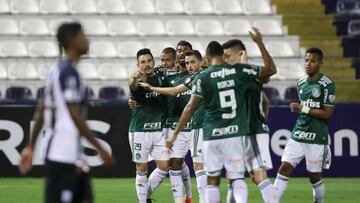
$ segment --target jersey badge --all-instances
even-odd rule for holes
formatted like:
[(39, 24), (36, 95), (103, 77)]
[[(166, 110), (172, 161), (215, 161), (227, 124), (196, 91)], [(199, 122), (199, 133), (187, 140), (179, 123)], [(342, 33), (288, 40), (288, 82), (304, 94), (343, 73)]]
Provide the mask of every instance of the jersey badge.
[(320, 89), (316, 87), (312, 90), (312, 96), (316, 98), (320, 97), (321, 93)]

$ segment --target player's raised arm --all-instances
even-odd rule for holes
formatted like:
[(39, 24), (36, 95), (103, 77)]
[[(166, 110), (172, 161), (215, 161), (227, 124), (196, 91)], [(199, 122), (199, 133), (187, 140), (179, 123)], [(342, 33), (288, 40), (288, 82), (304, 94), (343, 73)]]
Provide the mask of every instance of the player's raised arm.
[(20, 172), (24, 175), (29, 172), (32, 166), (32, 161), (34, 148), (39, 134), (43, 126), (44, 119), (43, 118), (44, 111), (45, 107), (43, 99), (41, 100), (40, 100), (39, 104), (34, 116), (35, 124), (33, 130), (32, 130), (29, 142), (28, 141), (27, 146), (22, 152), (19, 167)]
[(257, 28), (253, 27), (249, 33), (252, 40), (256, 43), (259, 48), (263, 59), (264, 65), (264, 66), (262, 69), (259, 77), (262, 82), (266, 82), (270, 76), (274, 75), (277, 71), (276, 67), (272, 58), (268, 52), (263, 42), (262, 35)]
[(175, 130), (173, 134), (166, 142), (166, 146), (170, 148), (171, 148), (177, 137), (177, 136), (180, 132), (186, 125), (191, 119), (193, 114), (198, 108), (203, 98), (200, 96), (196, 95), (192, 95), (188, 103), (185, 107), (180, 118)]
[(137, 71), (136, 71), (130, 76), (129, 81), (129, 87), (131, 91), (135, 91), (138, 87), (139, 86), (139, 82), (138, 81), (140, 77), (140, 73)]
[(139, 85), (150, 91), (156, 92), (160, 94), (171, 96), (175, 96), (179, 94), (180, 93), (187, 91), (189, 89), (184, 85), (183, 84), (173, 87), (154, 87), (152, 86), (148, 83), (140, 83)]
[(268, 98), (263, 91), (261, 95), (262, 97), (262, 106), (264, 114), (265, 121), (266, 120), (267, 120), (269, 114), (270, 108), (270, 102)]

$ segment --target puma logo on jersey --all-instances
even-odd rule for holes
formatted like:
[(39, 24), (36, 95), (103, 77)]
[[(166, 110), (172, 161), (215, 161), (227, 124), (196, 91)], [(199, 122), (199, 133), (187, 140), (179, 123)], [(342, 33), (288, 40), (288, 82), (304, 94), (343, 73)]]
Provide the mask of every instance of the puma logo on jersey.
[(235, 68), (228, 69), (224, 68), (219, 71), (213, 72), (210, 75), (211, 78), (215, 78), (219, 77), (224, 78), (226, 76), (232, 75), (236, 74), (236, 72)]
[(301, 104), (307, 107), (312, 108), (320, 108), (320, 102), (316, 102), (312, 99), (308, 99), (305, 101), (301, 101)]

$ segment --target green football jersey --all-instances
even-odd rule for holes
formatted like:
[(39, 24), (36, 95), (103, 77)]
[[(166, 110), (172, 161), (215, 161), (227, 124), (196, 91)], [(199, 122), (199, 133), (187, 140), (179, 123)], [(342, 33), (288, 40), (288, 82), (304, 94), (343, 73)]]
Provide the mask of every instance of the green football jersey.
[(245, 93), (256, 80), (259, 76), (261, 71), (260, 67), (246, 64), (238, 64), (234, 65), (224, 64), (219, 65), (214, 65), (203, 71), (198, 75), (192, 89), (193, 96), (202, 96), (205, 110), (205, 117), (203, 125), (204, 135), (204, 140), (224, 139), (225, 138), (248, 135), (250, 132), (248, 116), (248, 112), (246, 106), (246, 100)]
[[(187, 90), (189, 91), (183, 92), (173, 97), (169, 96), (167, 98), (167, 108), (168, 108), (167, 112), (166, 127), (170, 128), (175, 129), (178, 121), (184, 109), (190, 98), (191, 94), (191, 90)], [(185, 72), (181, 72), (176, 74), (170, 74), (165, 77), (165, 82), (167, 87), (175, 87), (184, 83), (188, 83), (191, 82), (191, 76), (186, 70)], [(185, 132), (191, 131), (191, 123), (190, 121), (182, 131), (187, 131)]]
[[(193, 115), (191, 119), (191, 125), (192, 129), (201, 129), (203, 125), (204, 117), (204, 102), (201, 102), (197, 110)], [(194, 80), (199, 73), (201, 73), (202, 70), (190, 75), (191, 76), (191, 82), (186, 81), (184, 84), (189, 90), (192, 90), (192, 86), (195, 84), (195, 80)]]
[[(157, 93), (146, 90), (141, 86), (135, 91), (131, 91), (131, 96), (137, 103), (136, 107), (132, 111), (131, 115), (131, 119), (129, 127), (129, 132), (143, 132), (162, 131), (162, 114), (161, 95)], [(147, 82), (152, 85), (157, 86), (161, 86), (162, 82), (160, 77), (156, 74), (155, 76), (148, 78)]]
[[(335, 103), (335, 83), (325, 75), (321, 74), (316, 80), (309, 80), (306, 78), (300, 79), (297, 84), (298, 95), (302, 105), (315, 109), (321, 109), (325, 106), (329, 106), (334, 107)], [(328, 129), (327, 120), (319, 119), (303, 113), (299, 113), (296, 123), (291, 135), (291, 139), (300, 142), (315, 144), (321, 144), (328, 145)]]
[(265, 114), (263, 108), (262, 83), (258, 82), (252, 84), (250, 88), (247, 92), (246, 94), (247, 100), (247, 105), (249, 112), (248, 117), (249, 115), (250, 127), (250, 135), (254, 135), (262, 133), (269, 133), (269, 130), (267, 124), (266, 125)]

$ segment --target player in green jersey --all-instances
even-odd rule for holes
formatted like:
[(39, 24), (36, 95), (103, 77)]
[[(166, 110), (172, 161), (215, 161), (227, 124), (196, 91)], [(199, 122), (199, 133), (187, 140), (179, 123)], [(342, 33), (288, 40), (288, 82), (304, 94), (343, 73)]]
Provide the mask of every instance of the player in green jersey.
[(223, 47), (217, 42), (210, 42), (206, 50), (206, 55), (211, 66), (199, 74), (195, 80), (195, 84), (192, 89), (193, 95), (184, 110), (174, 133), (167, 141), (167, 146), (171, 147), (177, 138), (178, 134), (181, 130), (191, 118), (201, 102), (204, 102), (205, 108), (205, 117), (203, 125), (204, 133), (203, 149), (204, 153), (204, 167), (208, 176), (208, 185), (206, 189), (206, 202), (220, 202), (220, 193), (219, 189), (221, 170), (225, 167), (228, 179), (232, 180), (234, 191), (234, 195), (237, 202), (247, 202), (241, 196), (246, 185), (243, 179), (245, 170), (241, 136), (244, 136), (250, 133), (249, 123), (246, 108), (246, 103), (245, 92), (249, 87), (257, 78), (262, 80), (276, 73), (276, 69), (262, 42), (262, 38), (257, 29), (253, 29), (252, 38), (258, 45), (264, 56), (265, 68), (243, 64), (229, 65), (224, 63), (223, 56)]
[[(199, 202), (201, 203), (205, 202), (206, 173), (203, 169), (202, 151), (201, 149), (202, 135), (203, 131), (202, 128), (203, 108), (200, 107), (195, 113), (192, 119), (191, 124), (192, 129), (191, 134), (192, 137), (190, 147), (191, 153), (193, 160), (193, 167), (196, 175), (197, 185), (199, 196)], [(185, 62), (186, 64), (187, 70), (190, 74), (190, 77), (185, 80), (183, 84), (178, 85), (174, 87), (154, 87), (147, 83), (139, 84), (149, 90), (162, 94), (170, 96), (176, 96), (182, 93), (187, 91), (191, 91), (192, 83), (193, 79), (197, 76), (201, 69), (203, 62), (202, 57), (200, 52), (196, 50), (186, 52)]]
[(313, 186), (313, 196), (314, 202), (319, 203), (324, 202), (324, 198), (325, 188), (321, 178), (322, 169), (328, 169), (330, 165), (330, 157), (331, 159), (328, 137), (328, 128), (327, 121), (333, 114), (335, 102), (335, 83), (325, 75), (320, 72), (320, 68), (323, 61), (323, 52), (317, 48), (311, 48), (306, 51), (305, 60), (305, 69), (308, 76), (298, 81), (297, 86), (299, 99), (301, 103), (290, 103), (290, 111), (298, 113), (298, 117), (289, 141), (286, 146), (282, 155), (282, 163), (279, 169), (274, 186), (278, 189), (280, 199), (287, 186), (288, 180), (297, 164), (305, 158), (306, 166), (310, 180)]
[[(137, 104), (135, 108), (132, 109), (131, 120), (129, 128), (129, 140), (133, 156), (133, 160), (136, 164), (136, 189), (138, 198), (140, 203), (152, 202), (149, 198), (148, 191), (153, 191), (155, 186), (159, 181), (152, 179), (148, 180), (147, 176), (148, 170), (148, 158), (150, 154), (154, 159), (157, 165), (157, 168), (161, 170), (157, 178), (162, 180), (167, 176), (169, 168), (169, 156), (168, 151), (165, 147), (165, 137), (162, 131), (162, 125), (161, 121), (162, 111), (160, 99), (160, 95), (149, 91), (138, 85), (141, 82), (146, 82), (160, 87), (162, 82), (159, 76), (154, 74), (154, 58), (149, 49), (142, 49), (137, 52), (137, 70), (131, 77), (129, 81), (129, 85), (132, 97), (136, 100)], [(156, 181), (156, 183), (151, 182)]]
[[(266, 170), (270, 170), (272, 167), (269, 145), (269, 140), (268, 127), (266, 124), (266, 118), (269, 111), (269, 105), (267, 97), (262, 92), (262, 84), (260, 81), (256, 83), (255, 82), (253, 87), (247, 94), (249, 112), (250, 128), (251, 132), (250, 135), (243, 138), (245, 149), (246, 167), (253, 181), (261, 190), (265, 202), (271, 202), (272, 195), (268, 198), (269, 190), (274, 191), (273, 186), (267, 176)], [(247, 58), (246, 49), (241, 40), (233, 39), (223, 44), (224, 52), (224, 61), (230, 64), (243, 63), (247, 64)], [(231, 185), (229, 185), (227, 200), (228, 203), (234, 202)]]

